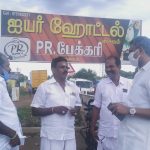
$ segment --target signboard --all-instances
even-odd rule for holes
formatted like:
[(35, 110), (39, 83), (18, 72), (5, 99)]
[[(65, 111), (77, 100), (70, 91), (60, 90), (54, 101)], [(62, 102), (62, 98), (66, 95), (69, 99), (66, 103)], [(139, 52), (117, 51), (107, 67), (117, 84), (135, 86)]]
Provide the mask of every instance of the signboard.
[(120, 56), (124, 59), (123, 55), (124, 51), (128, 48), (130, 41), (135, 37), (141, 34), (141, 28), (142, 24), (140, 20), (115, 19), (103, 18), (82, 17), (74, 16), (68, 16), (48, 14), (34, 13), (1, 10), (1, 35), (0, 39), (1, 45), (1, 51), (11, 58), (13, 62), (14, 61), (27, 61), (48, 62), (52, 60), (52, 58), (59, 56), (65, 56), (70, 62), (89, 63), (100, 63), (104, 62), (105, 58), (111, 55)]

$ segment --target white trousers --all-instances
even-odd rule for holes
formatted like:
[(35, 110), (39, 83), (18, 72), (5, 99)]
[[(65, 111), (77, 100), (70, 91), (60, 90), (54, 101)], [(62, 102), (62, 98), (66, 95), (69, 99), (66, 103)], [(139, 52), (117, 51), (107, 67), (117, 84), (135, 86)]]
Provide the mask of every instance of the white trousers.
[(40, 150), (76, 150), (76, 143), (75, 139), (65, 140), (50, 140), (47, 138), (41, 137), (41, 143)]
[(98, 138), (100, 139), (98, 143), (97, 150), (117, 150), (118, 141), (117, 138), (109, 137), (105, 137), (102, 136)]

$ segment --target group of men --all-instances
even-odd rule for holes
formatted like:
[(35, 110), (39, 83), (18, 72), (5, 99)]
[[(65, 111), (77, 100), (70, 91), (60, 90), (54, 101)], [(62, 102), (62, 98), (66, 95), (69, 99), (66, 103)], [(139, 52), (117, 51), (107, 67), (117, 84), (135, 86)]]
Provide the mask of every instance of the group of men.
[[(93, 107), (91, 129), (91, 135), (98, 143), (97, 150), (149, 150), (150, 140), (150, 81), (150, 39), (143, 36), (139, 36), (130, 43), (129, 56), (129, 61), (139, 69), (134, 78), (132, 86), (130, 84), (127, 79), (120, 77), (121, 62), (119, 58), (112, 56), (106, 58), (105, 65), (105, 70), (108, 77), (103, 79), (97, 84)], [(76, 145), (74, 123), (75, 117), (81, 108), (80, 92), (79, 88), (73, 83), (67, 80), (66, 80), (68, 72), (68, 61), (63, 57), (57, 57), (52, 60), (51, 65), (51, 69), (53, 74), (52, 78), (42, 83), (38, 88), (31, 103), (32, 115), (41, 117), (41, 130), (40, 135), (41, 139), (40, 150), (76, 150)], [(22, 133), (16, 109), (8, 94), (6, 84), (10, 71), (9, 62), (5, 55), (0, 52), (0, 144), (1, 150), (19, 150), (19, 146), (21, 141)], [(98, 134), (95, 129), (98, 119), (99, 122)]]

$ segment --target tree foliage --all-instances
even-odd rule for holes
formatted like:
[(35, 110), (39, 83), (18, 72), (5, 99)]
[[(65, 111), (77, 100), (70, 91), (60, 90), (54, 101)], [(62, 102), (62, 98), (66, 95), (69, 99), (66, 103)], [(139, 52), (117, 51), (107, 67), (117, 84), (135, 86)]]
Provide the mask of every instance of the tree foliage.
[[(96, 72), (90, 69), (87, 70), (83, 68), (81, 69), (77, 72), (77, 73), (72, 76), (72, 78), (80, 78), (90, 80), (94, 82), (96, 82), (96, 81), (101, 79), (102, 77), (97, 76)], [(135, 72), (128, 72), (121, 70), (120, 73), (121, 76), (129, 79), (133, 79), (134, 75), (135, 75), (136, 69)]]
[(86, 70), (87, 69), (80, 69), (74, 76), (73, 74), (73, 78), (80, 78), (89, 80), (94, 81), (100, 79), (99, 75), (98, 77), (96, 73), (96, 72), (90, 69)]
[(129, 79), (133, 79), (136, 72), (136, 69), (135, 72), (130, 72), (132, 71), (128, 72), (121, 70), (120, 73), (121, 76)]
[(20, 74), (19, 75), (19, 79), (18, 80), (19, 82), (23, 82), (28, 80), (28, 77), (26, 75)]

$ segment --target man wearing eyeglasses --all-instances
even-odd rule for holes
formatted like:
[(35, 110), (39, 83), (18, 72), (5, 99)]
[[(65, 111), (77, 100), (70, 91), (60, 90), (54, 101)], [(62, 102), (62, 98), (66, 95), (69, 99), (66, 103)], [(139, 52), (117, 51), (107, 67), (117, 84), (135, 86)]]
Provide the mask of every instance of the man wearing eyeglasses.
[(75, 132), (74, 127), (74, 121), (75, 117), (77, 114), (81, 105), (81, 101), (79, 96), (79, 92), (80, 92), (78, 88), (75, 84), (71, 82), (66, 80), (66, 79), (68, 72), (68, 64), (67, 60), (63, 57), (57, 57), (52, 60), (51, 64), (51, 68), (53, 75), (53, 77), (49, 80), (41, 84), (38, 88), (34, 96), (33, 101), (31, 105), (32, 107), (32, 111), (33, 115), (42, 117), (41, 118), (41, 150), (76, 150)]

